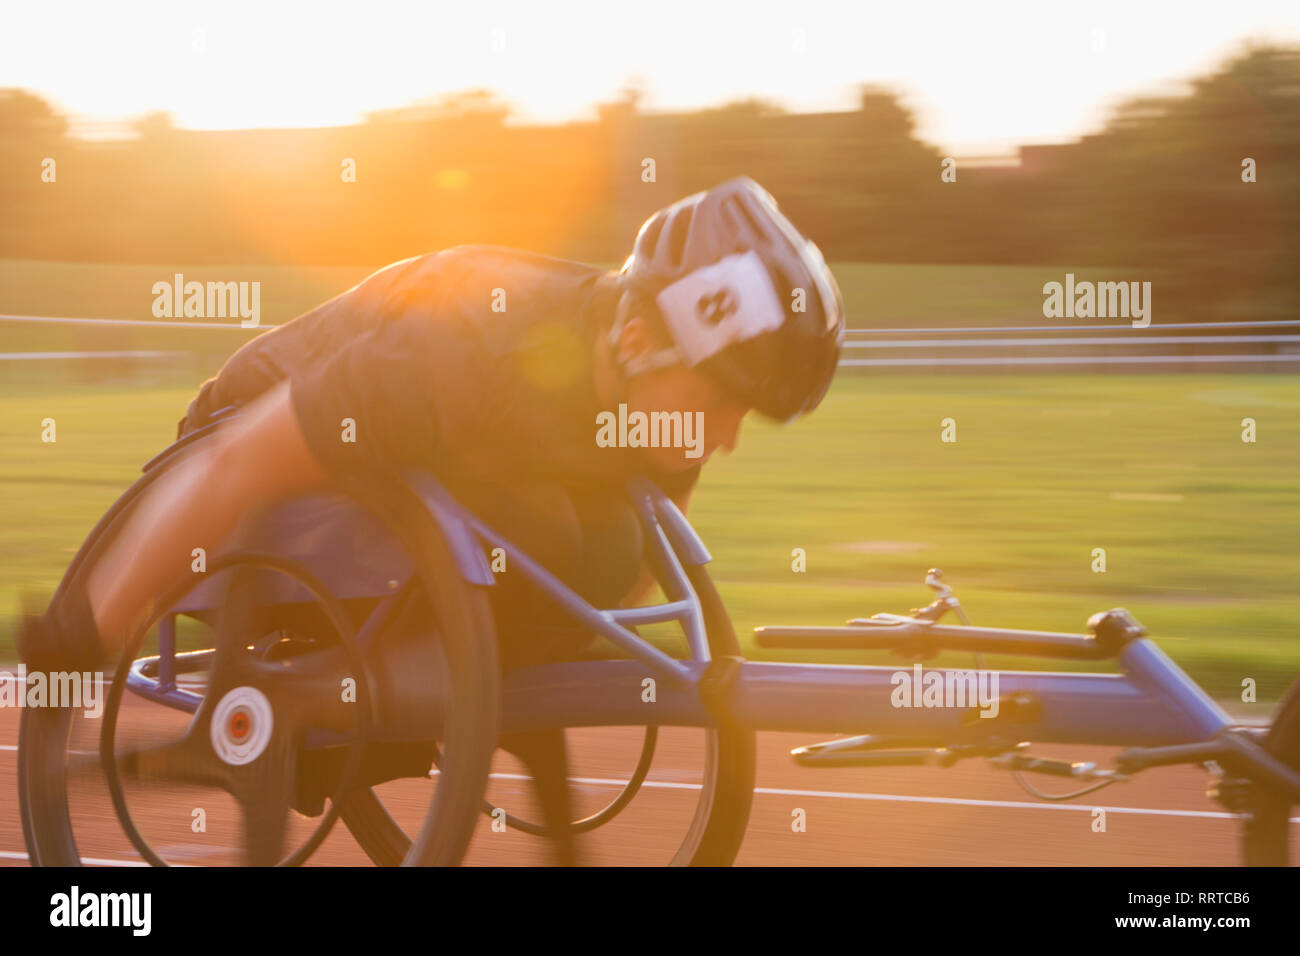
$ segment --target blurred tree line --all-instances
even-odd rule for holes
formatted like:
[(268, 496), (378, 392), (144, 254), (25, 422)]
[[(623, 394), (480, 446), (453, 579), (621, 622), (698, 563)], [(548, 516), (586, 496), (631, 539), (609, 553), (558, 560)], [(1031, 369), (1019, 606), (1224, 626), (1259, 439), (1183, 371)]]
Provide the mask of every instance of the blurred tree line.
[[(955, 183), (941, 181), (942, 152), (917, 139), (911, 114), (890, 91), (865, 87), (854, 112), (792, 115), (757, 99), (683, 115), (642, 114), (635, 92), (599, 108), (596, 121), (553, 126), (508, 126), (508, 109), (484, 91), (467, 92), (401, 110), (377, 112), (352, 128), (185, 132), (163, 113), (136, 122), (133, 139), (95, 142), (70, 136), (67, 121), (44, 101), (22, 90), (0, 91), (0, 257), (143, 263), (378, 264), (467, 241), (501, 243), (572, 258), (618, 263), (643, 217), (670, 200), (743, 172), (762, 182), (833, 260), (927, 263), (1041, 264), (1064, 268), (1114, 266), (1116, 278), (1160, 281), (1163, 316), (1190, 318), (1294, 318), (1300, 299), (1300, 48), (1256, 45), (1190, 85), (1184, 95), (1135, 99), (1117, 108), (1105, 129), (1069, 145), (1021, 148), (1019, 167), (957, 167)], [(1254, 160), (1256, 182), (1243, 182), (1243, 160)], [(654, 162), (654, 180), (646, 182), (646, 160)]]

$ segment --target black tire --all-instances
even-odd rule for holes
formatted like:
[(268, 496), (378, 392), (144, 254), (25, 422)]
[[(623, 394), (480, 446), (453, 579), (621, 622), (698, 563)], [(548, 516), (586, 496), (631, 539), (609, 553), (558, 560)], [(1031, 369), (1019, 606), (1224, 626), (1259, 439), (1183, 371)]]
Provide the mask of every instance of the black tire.
[[(1252, 793), (1252, 808), (1243, 825), (1243, 864), (1249, 866), (1288, 866), (1290, 854), (1290, 818), (1293, 805), (1287, 797), (1262, 787), (1256, 787)], [(1294, 770), (1300, 771), (1300, 679), (1290, 686), (1280, 704), (1263, 746), (1272, 755)]]
[[(746, 832), (752, 800), (755, 775), (756, 744), (754, 731), (726, 724), (705, 730), (705, 767), (700, 795), (688, 832), (669, 865), (728, 866), (734, 862)], [(380, 866), (393, 865), (403, 859), (411, 842), (400, 826), (394, 821), (372, 789), (358, 793), (342, 807), (341, 818), (372, 861)], [(687, 574), (701, 601), (712, 657), (740, 656), (740, 646), (716, 587), (703, 566), (687, 566)]]
[[(716, 765), (711, 775), (715, 785), (704, 813), (696, 815), (704, 822), (699, 842), (689, 860), (681, 861), (692, 866), (731, 866), (738, 853), (746, 832), (752, 805), (756, 768), (756, 735), (754, 731), (729, 722), (722, 722), (712, 734)], [(714, 584), (704, 565), (686, 565), (688, 576), (701, 601), (713, 659), (742, 656), (740, 646), (729, 616)]]
[(68, 810), (65, 765), (67, 747), (72, 721), (72, 711), (66, 708), (24, 708), (20, 717), (18, 763), (19, 806), (29, 863), (33, 866), (81, 866)]
[[(72, 723), (72, 711), (66, 708), (24, 708), (20, 716), (18, 763), (19, 809), (30, 864), (34, 866), (80, 866), (80, 861), (67, 803), (66, 754)], [(184, 450), (178, 445), (156, 459), (98, 521), (76, 553), (53, 596), (51, 603), (57, 602), (115, 529), (121, 527), (130, 506)]]
[(367, 500), (411, 554), (426, 596), (437, 617), (435, 631), (439, 637), (453, 699), (440, 740), (442, 747), (439, 783), (415, 844), (403, 856), (402, 865), (438, 866), (458, 864), (464, 856), (478, 820), (498, 736), (500, 716), (500, 675), (493, 613), (483, 588), (467, 583), (442, 532), (418, 497), (406, 484), (385, 479), (377, 489), (372, 481), (364, 486)]
[[(364, 480), (352, 479), (340, 490), (356, 504), (378, 517), (409, 556), (430, 606), (436, 609), (451, 694), (440, 739), (445, 757), (441, 783), (431, 802), (417, 838), (400, 861), (408, 865), (456, 865), (464, 855), (475, 828), (498, 733), (500, 702), (499, 676), (492, 616), (483, 589), (469, 584), (461, 574), (443, 533), (419, 498), (407, 485), (395, 479), (370, 476)], [(18, 774), (20, 811), (31, 864), (69, 866), (81, 864), (67, 801), (67, 751), (72, 721), (70, 709), (24, 708), (20, 723)], [(56, 594), (55, 601), (74, 577), (92, 567), (124, 524), (135, 501), (178, 456), (175, 451), (162, 455), (101, 519), (77, 553)]]

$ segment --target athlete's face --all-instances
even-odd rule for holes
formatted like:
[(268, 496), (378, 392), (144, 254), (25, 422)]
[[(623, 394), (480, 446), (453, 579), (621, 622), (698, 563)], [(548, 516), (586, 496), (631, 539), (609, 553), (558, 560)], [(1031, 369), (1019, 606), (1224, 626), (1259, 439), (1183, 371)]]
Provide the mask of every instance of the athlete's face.
[[(681, 364), (633, 375), (627, 382), (627, 400), (629, 419), (634, 412), (643, 412), (652, 423), (663, 421), (663, 417), (649, 418), (654, 412), (669, 413), (668, 421), (676, 428), (678, 417), (672, 413), (680, 413), (682, 442), (672, 444), (662, 440), (657, 447), (645, 447), (640, 450), (658, 470), (666, 472), (682, 471), (703, 463), (720, 447), (730, 452), (735, 448), (742, 419), (749, 410), (747, 406), (734, 399), (710, 378)], [(627, 322), (617, 348), (624, 357), (645, 355), (665, 346), (640, 319), (632, 318)]]

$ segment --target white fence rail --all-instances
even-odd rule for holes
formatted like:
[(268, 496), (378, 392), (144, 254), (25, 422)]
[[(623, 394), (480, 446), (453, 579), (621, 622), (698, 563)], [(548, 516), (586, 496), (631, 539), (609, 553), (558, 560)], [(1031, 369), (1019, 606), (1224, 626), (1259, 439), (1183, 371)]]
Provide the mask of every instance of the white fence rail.
[[(1253, 322), (1174, 323), (1134, 329), (1131, 324), (920, 328), (853, 329), (848, 332), (841, 366), (877, 368), (998, 368), (1109, 366), (1188, 368), (1231, 365), (1278, 369), (1300, 364), (1300, 334), (1248, 334), (1246, 330), (1300, 329), (1300, 321), (1272, 320)], [(1204, 334), (1213, 330), (1238, 334)]]
[[(1138, 329), (1125, 324), (1036, 326), (946, 327), (851, 329), (847, 332), (841, 367), (886, 368), (1007, 368), (1079, 366), (1127, 366), (1184, 367), (1242, 365), (1277, 368), (1300, 363), (1300, 334), (1243, 334), (1248, 329), (1300, 329), (1300, 319), (1250, 322), (1175, 323)], [(255, 334), (278, 326), (264, 325), (249, 330), (236, 322), (227, 323), (13, 315), (0, 315), (0, 328), (6, 323), (144, 328), (163, 330), (232, 330)], [(175, 350), (136, 349), (132, 350), (0, 351), (0, 361), (44, 361), (124, 358), (166, 360), (186, 353)], [(1212, 329), (1231, 330), (1242, 334), (1202, 334)]]

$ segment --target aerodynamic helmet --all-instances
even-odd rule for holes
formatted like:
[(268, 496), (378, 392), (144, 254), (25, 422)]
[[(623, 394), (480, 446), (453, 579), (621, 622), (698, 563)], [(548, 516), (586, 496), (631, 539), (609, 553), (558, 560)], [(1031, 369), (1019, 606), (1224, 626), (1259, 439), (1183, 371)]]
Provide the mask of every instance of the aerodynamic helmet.
[[(785, 422), (816, 407), (825, 395), (837, 365), (845, 325), (841, 291), (816, 245), (798, 232), (768, 192), (748, 177), (739, 177), (683, 199), (655, 213), (640, 228), (632, 252), (619, 273), (625, 295), (654, 302), (673, 340), (675, 347), (653, 355), (629, 372), (680, 362), (698, 368), (751, 407), (769, 417)], [(623, 308), (610, 336), (616, 342), (626, 312)]]

